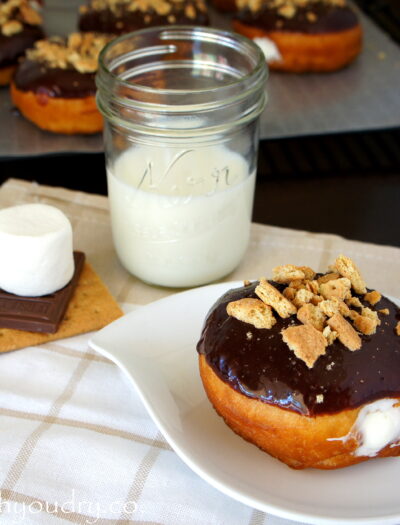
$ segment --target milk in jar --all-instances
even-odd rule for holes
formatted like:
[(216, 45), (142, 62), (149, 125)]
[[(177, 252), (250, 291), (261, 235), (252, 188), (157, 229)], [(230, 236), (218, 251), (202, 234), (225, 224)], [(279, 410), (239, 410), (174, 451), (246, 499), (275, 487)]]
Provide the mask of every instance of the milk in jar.
[(109, 198), (114, 244), (120, 260), (127, 270), (144, 281), (172, 287), (185, 287), (199, 285), (210, 282), (227, 274), (235, 268), (243, 256), (248, 244), (256, 172), (249, 173), (248, 163), (241, 155), (221, 145), (204, 148), (194, 148), (154, 147), (138, 145), (125, 150), (107, 169)]

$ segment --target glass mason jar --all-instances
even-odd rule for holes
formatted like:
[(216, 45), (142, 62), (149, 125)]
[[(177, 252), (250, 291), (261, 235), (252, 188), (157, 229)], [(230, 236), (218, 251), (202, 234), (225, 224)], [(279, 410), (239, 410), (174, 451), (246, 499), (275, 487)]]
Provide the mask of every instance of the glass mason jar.
[(97, 78), (97, 102), (105, 121), (105, 145), (109, 200), (114, 243), (118, 257), (128, 271), (146, 282), (170, 287), (188, 287), (208, 283), (226, 275), (236, 267), (244, 255), (248, 244), (253, 202), (258, 142), (258, 121), (265, 104), (266, 65), (262, 52), (253, 42), (236, 34), (209, 28), (179, 26), (150, 28), (121, 36), (106, 46), (100, 57)]

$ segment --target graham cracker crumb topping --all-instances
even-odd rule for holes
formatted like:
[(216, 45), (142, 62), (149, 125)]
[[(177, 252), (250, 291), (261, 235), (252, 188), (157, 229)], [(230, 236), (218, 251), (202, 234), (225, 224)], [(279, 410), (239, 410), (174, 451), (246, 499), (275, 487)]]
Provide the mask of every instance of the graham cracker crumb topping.
[(66, 41), (57, 37), (36, 42), (34, 48), (27, 51), (27, 59), (41, 62), (52, 68), (71, 69), (75, 69), (81, 73), (92, 73), (96, 72), (98, 65), (98, 57), (100, 52), (103, 48), (112, 38), (108, 36), (92, 33), (72, 33)]
[(310, 324), (311, 325), (318, 330), (322, 332), (324, 328), (324, 324), (326, 319), (326, 317), (323, 312), (319, 307), (312, 304), (305, 304), (298, 310), (297, 315), (297, 319), (306, 325)]
[(286, 318), (296, 313), (298, 309), (287, 299), (273, 286), (264, 279), (261, 279), (259, 285), (256, 287), (255, 292), (260, 299), (265, 303), (273, 308), (282, 318)]
[(400, 336), (400, 321), (399, 321), (396, 326), (395, 330), (397, 335)]
[(297, 307), (295, 308), (299, 308), (308, 303), (310, 303), (314, 296), (314, 293), (306, 289), (300, 289), (296, 291), (295, 296), (292, 302)]
[(154, 12), (161, 16), (169, 16), (173, 10), (182, 10), (187, 18), (194, 20), (197, 15), (197, 11), (206, 12), (207, 9), (204, 0), (190, 0), (186, 1), (180, 0), (91, 0), (88, 6), (84, 6), (85, 8), (82, 15), (90, 9), (97, 11), (110, 10), (117, 16), (122, 16), (124, 11), (130, 11), (132, 12), (139, 11), (143, 13), (150, 13)]
[(366, 335), (371, 335), (375, 333), (376, 332), (376, 328), (379, 323), (376, 321), (366, 316), (360, 315), (356, 315), (353, 322), (354, 322), (354, 326), (362, 333)]
[(273, 315), (271, 308), (260, 300), (255, 298), (244, 298), (239, 300), (228, 303), (227, 310), (228, 315), (234, 317), (240, 321), (251, 324), (259, 329), (270, 329), (277, 322)]
[(329, 281), (325, 283), (320, 284), (320, 292), (322, 296), (326, 299), (331, 299), (335, 298), (343, 300), (348, 296), (348, 293), (351, 287), (351, 283), (349, 279), (345, 278), (334, 279)]
[[(362, 346), (362, 339), (359, 334), (370, 336), (376, 333), (377, 328), (381, 323), (378, 314), (389, 315), (389, 309), (376, 310), (371, 308), (383, 298), (376, 290), (367, 292), (363, 278), (353, 261), (341, 254), (335, 261), (330, 273), (318, 276), (310, 267), (290, 265), (277, 266), (273, 270), (273, 282), (268, 282), (265, 278), (261, 278), (254, 291), (259, 299), (250, 298), (232, 302), (227, 305), (228, 314), (242, 321), (248, 322), (257, 328), (270, 329), (276, 322), (272, 310), (285, 320), (297, 315), (295, 319), (290, 321), (291, 326), (282, 331), (282, 337), (296, 356), (312, 368), (319, 356), (325, 353), (325, 348), (330, 345), (337, 339), (350, 351), (360, 350)], [(369, 303), (371, 307), (364, 306), (359, 297), (352, 295), (353, 291), (357, 294), (362, 294), (362, 299)], [(395, 328), (396, 333), (400, 336), (400, 321)], [(245, 285), (251, 284), (248, 280)]]
[(351, 259), (343, 255), (339, 255), (334, 264), (334, 267), (340, 275), (350, 280), (352, 286), (356, 293), (360, 294), (364, 294), (367, 292), (365, 283), (357, 267)]
[(24, 25), (33, 26), (40, 26), (42, 23), (42, 17), (29, 0), (9, 0), (5, 3), (0, 2), (0, 31), (3, 36), (10, 37), (24, 30)]
[(361, 348), (361, 339), (354, 328), (353, 328), (349, 322), (345, 320), (341, 314), (337, 313), (328, 320), (327, 323), (330, 327), (332, 329), (337, 332), (339, 340), (350, 350), (353, 351), (357, 350)]
[(273, 281), (280, 283), (289, 283), (292, 281), (305, 279), (305, 275), (303, 271), (298, 267), (293, 265), (289, 265), (280, 266), (273, 268)]
[(306, 9), (306, 18), (310, 23), (314, 23), (317, 19), (317, 16), (313, 10), (313, 7), (317, 4), (322, 4), (326, 6), (342, 8), (346, 6), (347, 4), (346, 0), (270, 0), (266, 3), (265, 0), (237, 0), (237, 4), (240, 10), (241, 9), (247, 8), (254, 12), (258, 11), (266, 6), (270, 9), (276, 10), (281, 17), (289, 19), (295, 17), (299, 9)]
[(328, 345), (332, 344), (337, 337), (338, 337), (338, 333), (336, 331), (332, 330), (330, 326), (328, 324), (323, 330), (323, 332), (322, 332), (325, 338), (327, 339)]
[(327, 341), (323, 335), (315, 328), (311, 325), (300, 325), (291, 327), (290, 327), (282, 331), (282, 337), (284, 342), (285, 342), (298, 358), (305, 362), (308, 368), (312, 368), (318, 357), (326, 353)]
[(376, 291), (373, 291), (369, 292), (364, 295), (364, 299), (372, 305), (374, 305), (380, 301), (382, 297), (380, 293)]

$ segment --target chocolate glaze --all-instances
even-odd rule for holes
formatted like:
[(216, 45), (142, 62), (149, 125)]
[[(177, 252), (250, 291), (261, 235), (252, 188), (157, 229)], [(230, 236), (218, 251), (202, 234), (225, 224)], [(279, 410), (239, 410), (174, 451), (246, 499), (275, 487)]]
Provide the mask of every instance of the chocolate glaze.
[(17, 69), (14, 79), (15, 86), (20, 90), (25, 91), (31, 91), (38, 94), (46, 95), (50, 97), (71, 98), (83, 98), (89, 96), (94, 95), (96, 91), (95, 80), (95, 73), (82, 73), (72, 68), (67, 69), (53, 68), (41, 62), (26, 59), (21, 63)]
[[(244, 24), (252, 26), (268, 31), (281, 31), (298, 32), (310, 34), (317, 34), (344, 31), (353, 28), (358, 24), (358, 19), (354, 11), (348, 6), (342, 7), (330, 5), (322, 2), (311, 3), (308, 7), (298, 7), (294, 18), (287, 18), (279, 15), (278, 11), (274, 8), (270, 8), (265, 4), (258, 12), (253, 12), (248, 9), (243, 10), (236, 15), (236, 19)], [(307, 13), (312, 13), (316, 16), (316, 20), (312, 22), (307, 17)]]
[[(208, 25), (209, 19), (207, 14), (196, 9), (196, 18), (190, 18), (185, 15), (184, 10), (173, 5), (171, 11), (168, 15), (164, 16), (159, 15), (154, 9), (150, 9), (145, 13), (138, 10), (133, 12), (121, 5), (117, 14), (110, 9), (102, 10), (89, 9), (88, 12), (81, 14), (79, 21), (79, 30), (85, 32), (89, 31), (115, 34), (119, 35), (125, 33), (148, 27), (166, 25), (171, 25), (168, 19), (172, 14), (175, 18), (173, 24), (184, 25)], [(148, 21), (146, 17), (150, 17)]]
[(23, 30), (20, 32), (11, 36), (7, 36), (0, 34), (0, 67), (6, 67), (16, 65), (19, 57), (21, 57), (28, 48), (32, 47), (35, 41), (44, 38), (44, 33), (40, 27), (29, 26), (25, 26)]
[[(291, 325), (301, 324), (295, 316), (283, 320), (276, 314), (277, 323), (270, 329), (257, 329), (253, 326), (229, 316), (226, 312), (226, 303), (245, 297), (257, 297), (254, 292), (257, 282), (248, 286), (231, 290), (221, 297), (209, 312), (197, 348), (198, 352), (205, 355), (207, 362), (219, 377), (237, 391), (245, 395), (292, 411), (311, 416), (338, 412), (344, 409), (355, 408), (365, 403), (385, 397), (400, 397), (400, 336), (395, 334), (395, 327), (400, 316), (400, 311), (394, 303), (384, 297), (374, 307), (360, 299), (364, 304), (374, 310), (389, 308), (390, 315), (378, 314), (382, 323), (373, 336), (361, 335), (362, 345), (360, 350), (351, 352), (337, 339), (328, 347), (325, 355), (319, 357), (311, 370), (297, 357), (282, 340), (281, 331)], [(317, 403), (317, 394), (323, 394), (323, 403)], [(282, 290), (282, 286), (276, 283), (270, 283)], [(251, 332), (251, 339), (246, 335)]]

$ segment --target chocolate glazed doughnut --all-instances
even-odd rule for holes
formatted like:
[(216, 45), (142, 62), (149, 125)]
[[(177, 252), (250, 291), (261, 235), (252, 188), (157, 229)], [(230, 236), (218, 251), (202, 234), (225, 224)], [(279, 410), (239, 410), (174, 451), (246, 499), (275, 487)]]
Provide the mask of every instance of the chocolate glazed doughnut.
[(301, 73), (306, 72), (325, 72), (337, 70), (351, 63), (360, 53), (362, 46), (362, 29), (357, 16), (353, 9), (344, 0), (238, 0), (241, 9), (234, 18), (233, 23), (234, 30), (256, 41), (263, 47), (263, 38), (265, 46), (274, 46), (275, 53), (266, 57), (270, 68), (276, 70)]
[(44, 33), (41, 27), (42, 19), (40, 15), (32, 6), (28, 0), (2, 0), (0, 3), (0, 86), (9, 84), (17, 66), (18, 60), (25, 52), (29, 48), (38, 40), (44, 38)]
[(86, 5), (80, 7), (79, 31), (92, 31), (119, 35), (125, 33), (148, 27), (174, 24), (183, 25), (197, 25), (206, 26), (209, 22), (207, 7), (204, 0), (187, 0), (183, 2), (179, 0), (149, 0), (142, 2), (135, 0), (121, 0), (114, 2), (107, 0), (92, 0)]
[[(400, 311), (395, 304), (375, 291), (369, 291), (350, 280), (346, 267), (357, 268), (350, 260), (341, 255), (335, 262), (337, 270), (325, 275), (304, 276), (304, 269), (289, 265), (275, 269), (274, 282), (262, 280), (228, 292), (212, 307), (207, 317), (198, 345), (200, 373), (207, 395), (216, 410), (236, 433), (292, 467), (329, 469), (347, 466), (376, 457), (397, 456), (400, 451)], [(297, 278), (285, 277), (288, 268), (297, 268)], [(381, 419), (389, 420), (392, 431), (388, 431)]]
[(52, 39), (39, 41), (34, 49), (28, 51), (26, 59), (22, 61), (17, 70), (11, 86), (11, 96), (14, 104), (26, 118), (34, 123), (42, 129), (65, 134), (89, 134), (101, 131), (103, 126), (102, 118), (97, 108), (95, 100), (96, 87), (95, 82), (98, 54), (111, 37), (89, 33), (84, 34), (74, 33), (65, 42), (61, 39)]

